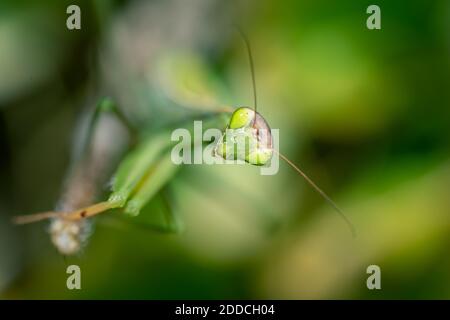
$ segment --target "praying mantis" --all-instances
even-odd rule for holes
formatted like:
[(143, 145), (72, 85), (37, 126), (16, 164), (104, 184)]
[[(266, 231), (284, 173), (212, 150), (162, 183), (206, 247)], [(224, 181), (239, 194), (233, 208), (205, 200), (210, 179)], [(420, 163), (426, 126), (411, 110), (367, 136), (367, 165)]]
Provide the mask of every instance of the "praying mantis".
[[(170, 133), (174, 126), (172, 125), (150, 134), (144, 134), (136, 138), (136, 144), (125, 156), (121, 161), (114, 175), (110, 195), (106, 200), (80, 208), (66, 211), (51, 211), (15, 217), (13, 221), (17, 224), (26, 224), (50, 219), (50, 230), (51, 240), (61, 254), (66, 255), (73, 255), (80, 251), (88, 235), (89, 219), (101, 213), (116, 209), (131, 216), (137, 216), (153, 197), (159, 193), (164, 186), (176, 173), (179, 167), (172, 162), (170, 153), (173, 143), (170, 138)], [(246, 35), (238, 30), (244, 41), (250, 64), (254, 103), (253, 107), (242, 107), (236, 108), (224, 107), (220, 109), (194, 116), (177, 125), (189, 126), (192, 120), (197, 120), (202, 117), (204, 127), (210, 128), (227, 126), (223, 136), (216, 143), (214, 150), (215, 155), (225, 159), (241, 160), (251, 165), (258, 166), (263, 166), (269, 163), (274, 156), (278, 156), (282, 159), (307, 181), (341, 216), (348, 225), (354, 236), (355, 230), (352, 224), (330, 197), (317, 186), (303, 171), (284, 155), (274, 148), (269, 124), (263, 116), (257, 111), (257, 100), (255, 74), (252, 53), (249, 41)], [(95, 125), (99, 117), (106, 112), (114, 114), (129, 130), (133, 130), (127, 119), (115, 102), (108, 98), (104, 98), (97, 105), (88, 130), (86, 145), (95, 130)], [(244, 144), (245, 148), (241, 151), (235, 152), (237, 144)], [(168, 227), (175, 229), (173, 220)]]

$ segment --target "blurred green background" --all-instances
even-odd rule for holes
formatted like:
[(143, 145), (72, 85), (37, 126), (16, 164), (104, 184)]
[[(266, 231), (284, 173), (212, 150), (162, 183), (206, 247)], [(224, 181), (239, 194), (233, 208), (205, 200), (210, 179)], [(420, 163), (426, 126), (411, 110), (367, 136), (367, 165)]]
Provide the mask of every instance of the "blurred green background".
[[(269, 0), (232, 2), (199, 0), (189, 1), (53, 1), (1, 1), (0, 9), (0, 299), (211, 298), (315, 299), (450, 298), (450, 35), (450, 1), (343, 1)], [(184, 221), (184, 231), (179, 234), (165, 234), (115, 222), (108, 214), (97, 219), (94, 232), (82, 253), (64, 261), (51, 244), (45, 223), (16, 227), (9, 222), (13, 215), (52, 210), (58, 201), (69, 165), (74, 132), (85, 111), (94, 105), (99, 95), (113, 96), (127, 115), (141, 127), (160, 124), (172, 117), (164, 103), (155, 103), (162, 92), (171, 92), (182, 100), (190, 99), (158, 73), (162, 58), (175, 53), (188, 52), (187, 64), (200, 62), (208, 76), (206, 81), (199, 66), (185, 75), (203, 82), (199, 95), (206, 105), (216, 97), (222, 103), (236, 106), (253, 104), (250, 74), (244, 45), (231, 25), (238, 23), (252, 42), (260, 110), (273, 128), (280, 128), (280, 148), (340, 205), (356, 226), (358, 238), (352, 239), (344, 223), (328, 204), (285, 164), (280, 162), (280, 172), (274, 176), (260, 176), (258, 169), (250, 166), (186, 166), (169, 183), (174, 205)], [(82, 271), (82, 291), (66, 289), (66, 264), (79, 264)], [(382, 267), (382, 291), (366, 289), (366, 267), (374, 263)], [(366, 29), (366, 9), (371, 3), (381, 6), (382, 30)], [(67, 5), (80, 5), (82, 30), (66, 30)], [(102, 190), (107, 194), (107, 181)]]

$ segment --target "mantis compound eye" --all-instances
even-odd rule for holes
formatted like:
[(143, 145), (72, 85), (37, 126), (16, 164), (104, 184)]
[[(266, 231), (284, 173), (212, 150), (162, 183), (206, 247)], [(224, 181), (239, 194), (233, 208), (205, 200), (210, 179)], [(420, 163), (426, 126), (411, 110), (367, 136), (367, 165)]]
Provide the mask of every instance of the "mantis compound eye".
[(256, 113), (253, 109), (246, 107), (240, 107), (234, 111), (230, 119), (229, 123), (228, 128), (233, 129), (237, 129), (249, 126), (252, 122), (254, 119)]

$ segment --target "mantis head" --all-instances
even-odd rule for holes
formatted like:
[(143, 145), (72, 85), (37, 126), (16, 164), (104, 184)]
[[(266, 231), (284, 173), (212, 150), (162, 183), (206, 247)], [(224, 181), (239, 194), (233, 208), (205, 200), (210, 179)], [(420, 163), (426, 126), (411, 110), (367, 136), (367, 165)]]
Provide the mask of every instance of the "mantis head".
[(227, 160), (242, 160), (250, 164), (259, 166), (267, 164), (271, 159), (273, 154), (272, 141), (272, 137), (268, 123), (259, 113), (248, 107), (240, 107), (234, 111), (231, 117), (227, 128), (216, 146), (215, 151), (216, 154)]

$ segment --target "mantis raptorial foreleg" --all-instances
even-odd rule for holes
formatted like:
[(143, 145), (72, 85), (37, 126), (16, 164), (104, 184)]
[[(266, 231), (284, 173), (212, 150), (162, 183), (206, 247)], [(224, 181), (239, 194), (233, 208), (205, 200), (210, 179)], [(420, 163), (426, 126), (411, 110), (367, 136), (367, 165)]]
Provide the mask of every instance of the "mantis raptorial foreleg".
[[(25, 224), (53, 218), (62, 218), (66, 220), (74, 221), (90, 217), (101, 212), (110, 207), (110, 203), (104, 202), (91, 206), (87, 206), (94, 200), (96, 191), (98, 184), (103, 182), (104, 177), (107, 174), (102, 174), (103, 168), (108, 165), (104, 161), (109, 152), (98, 155), (94, 152), (90, 152), (91, 149), (95, 149), (93, 145), (93, 138), (99, 128), (100, 118), (107, 113), (113, 114), (123, 126), (127, 128), (132, 139), (134, 139), (136, 131), (121, 111), (110, 98), (103, 98), (96, 106), (88, 121), (86, 132), (81, 139), (81, 146), (74, 155), (65, 188), (59, 204), (60, 209), (56, 211), (43, 212), (30, 215), (20, 216), (13, 218), (13, 222), (17, 224)], [(103, 146), (102, 150), (111, 150)], [(102, 130), (107, 130), (111, 128), (107, 127)]]
[(85, 155), (92, 141), (94, 133), (98, 127), (99, 119), (100, 121), (101, 116), (107, 113), (113, 114), (117, 119), (127, 130), (130, 135), (133, 145), (137, 138), (136, 128), (132, 125), (128, 119), (114, 101), (110, 98), (102, 98), (97, 104), (95, 108), (94, 112), (89, 122), (86, 137), (81, 152), (81, 156)]
[(37, 222), (42, 220), (51, 219), (49, 230), (53, 243), (63, 255), (69, 255), (79, 252), (81, 247), (90, 234), (90, 224), (87, 219), (109, 209), (119, 206), (116, 202), (105, 201), (91, 205), (95, 200), (100, 187), (110, 175), (110, 171), (113, 167), (114, 160), (123, 148), (125, 140), (121, 139), (119, 124), (113, 121), (99, 121), (105, 113), (111, 113), (129, 130), (133, 139), (134, 130), (125, 117), (111, 99), (105, 98), (98, 103), (88, 121), (87, 128), (83, 130), (76, 136), (74, 153), (63, 193), (55, 211), (15, 217), (12, 222), (19, 224)]

